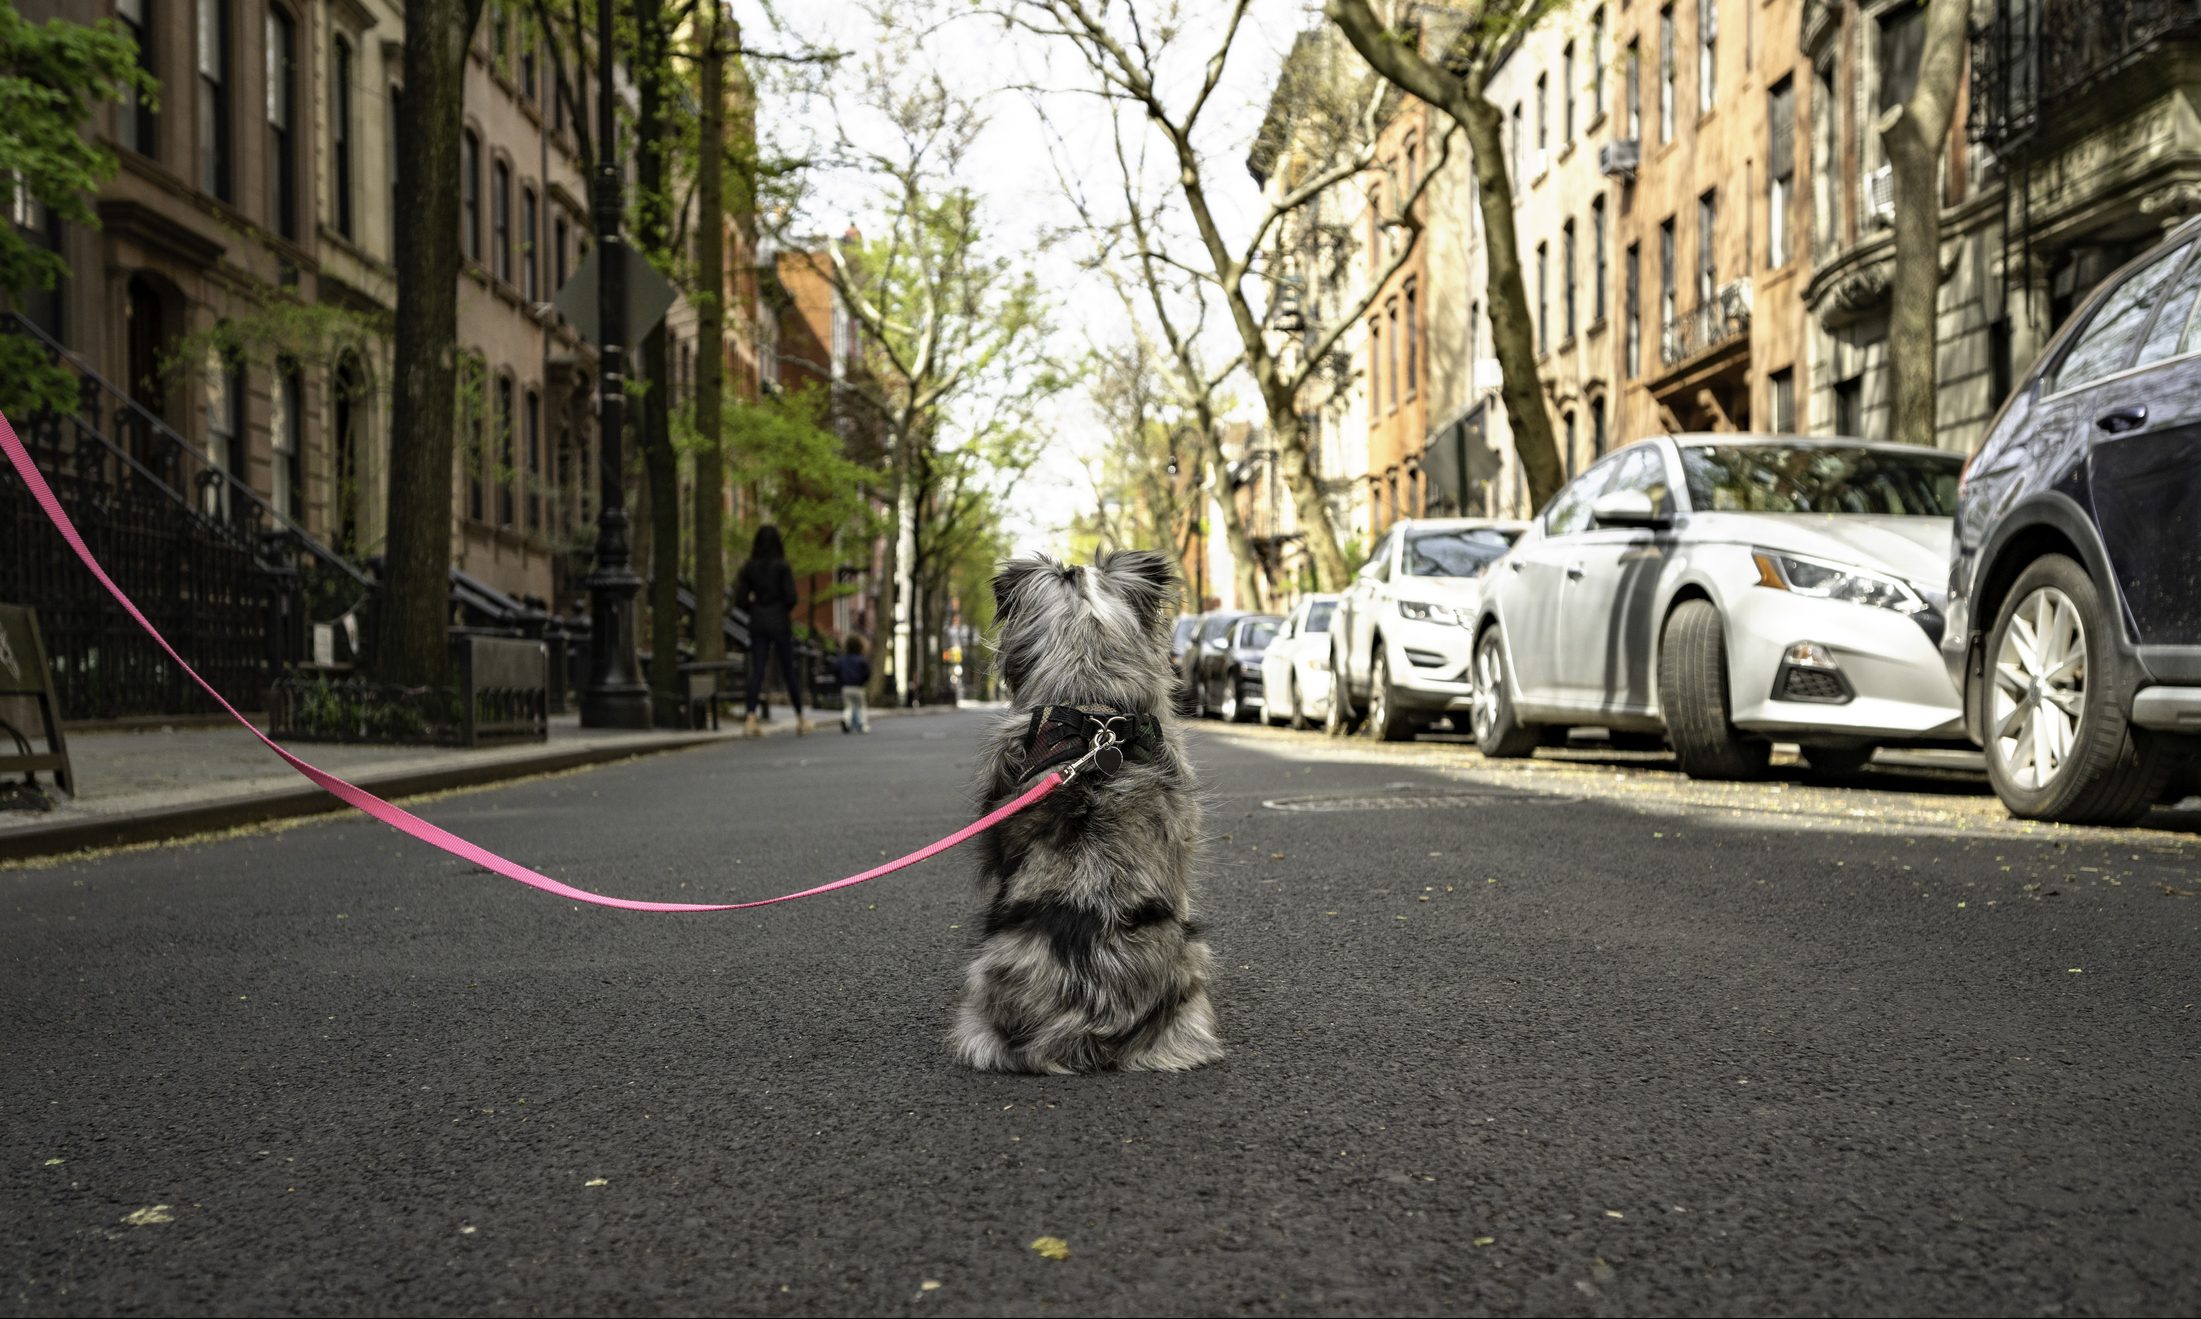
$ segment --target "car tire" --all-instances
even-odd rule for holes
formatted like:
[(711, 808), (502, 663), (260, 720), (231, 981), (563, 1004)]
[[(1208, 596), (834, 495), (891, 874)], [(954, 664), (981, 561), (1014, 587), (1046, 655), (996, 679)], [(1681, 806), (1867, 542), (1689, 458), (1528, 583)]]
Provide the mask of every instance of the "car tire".
[(1478, 640), (1474, 654), (1474, 702), (1470, 723), (1480, 753), (1489, 758), (1523, 758), (1531, 755), (1544, 738), (1541, 726), (1523, 724), (1518, 721), (1512, 707), (1506, 672), (1503, 641), (1498, 627), (1489, 627)]
[(1353, 709), (1344, 660), (1337, 647), (1333, 647), (1331, 695), (1324, 724), (1325, 732), (1332, 736), (1349, 736), (1358, 731), (1360, 720)]
[(1379, 637), (1371, 675), (1368, 727), (1377, 740), (1388, 742), (1411, 741), (1418, 729), (1409, 714), (1398, 706), (1395, 692), (1390, 685), (1387, 658), (1382, 652)]
[(1810, 770), (1815, 774), (1834, 777), (1847, 777), (1859, 773), (1871, 763), (1877, 748), (1873, 746), (1825, 745), (1800, 747), (1802, 757)]
[(1736, 730), (1730, 720), (1731, 708), (1723, 626), (1719, 611), (1710, 601), (1699, 598), (1685, 601), (1669, 616), (1659, 653), (1659, 695), (1672, 747), (1684, 773), (1692, 779), (1745, 780), (1763, 777), (1770, 759), (1771, 743)]
[(1287, 726), (1296, 731), (1304, 731), (1310, 727), (1301, 699), (1295, 671), (1288, 680), (1287, 689)]
[(1225, 722), (1235, 724), (1249, 722), (1252, 718), (1252, 711), (1245, 699), (1245, 687), (1242, 673), (1233, 669), (1225, 674), (1225, 699), (1221, 715)]
[(1191, 686), (1191, 716), (1196, 719), (1204, 719), (1210, 717), (1206, 699), (1207, 687), (1205, 678), (1196, 674)]
[[(2116, 670), (2115, 623), (2097, 587), (2081, 565), (2064, 555), (2045, 555), (2021, 572), (2001, 606), (1985, 652), (1986, 681), (1980, 695), (1985, 757), (1992, 785), (2011, 813), (2022, 818), (2077, 824), (2123, 824), (2140, 819), (2157, 799), (2174, 764), (2161, 740), (2129, 725), (2123, 706), (2123, 679)], [(2054, 762), (2043, 771), (2038, 759), (2045, 752)]]

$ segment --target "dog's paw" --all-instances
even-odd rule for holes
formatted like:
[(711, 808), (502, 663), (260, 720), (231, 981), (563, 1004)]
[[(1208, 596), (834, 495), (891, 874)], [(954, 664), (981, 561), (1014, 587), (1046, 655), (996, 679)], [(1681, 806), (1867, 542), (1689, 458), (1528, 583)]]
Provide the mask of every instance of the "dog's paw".
[(1220, 1060), (1225, 1054), (1218, 1036), (1215, 1016), (1207, 995), (1203, 991), (1187, 1001), (1159, 1033), (1118, 1058), (1115, 1066), (1126, 1071), (1188, 1071)]

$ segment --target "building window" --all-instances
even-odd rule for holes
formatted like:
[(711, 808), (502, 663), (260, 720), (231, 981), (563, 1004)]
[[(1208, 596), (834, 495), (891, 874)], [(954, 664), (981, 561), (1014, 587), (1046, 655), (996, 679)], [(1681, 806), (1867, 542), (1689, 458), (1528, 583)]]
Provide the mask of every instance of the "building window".
[(202, 190), (226, 202), (231, 199), (230, 105), (227, 72), (227, 54), (230, 34), (228, 0), (198, 0), (197, 29), (199, 182)]
[(1836, 140), (1832, 63), (1815, 67), (1813, 85), (1813, 192), (1814, 240), (1817, 252), (1824, 256), (1837, 241), (1840, 198), (1837, 191), (1843, 172), (1834, 167)]
[(488, 401), (484, 395), (486, 387), (486, 369), (479, 357), (469, 356), (462, 373), (462, 405), (466, 421), (466, 446), (462, 457), (468, 474), (467, 516), (473, 521), (480, 522), (486, 519), (485, 488), (482, 468), (487, 458), (484, 415)]
[(1777, 268), (1786, 264), (1790, 254), (1790, 218), (1793, 200), (1795, 161), (1795, 104), (1793, 79), (1784, 77), (1770, 90), (1768, 114), (1770, 142), (1768, 172), (1768, 265)]
[(1606, 402), (1602, 395), (1591, 398), (1590, 404), (1592, 455), (1601, 456), (1606, 452), (1608, 443), (1606, 419)]
[(1880, 113), (1908, 103), (1916, 87), (1922, 53), (1925, 24), (1923, 6), (1895, 6), (1883, 10), (1878, 19), (1877, 64), (1879, 85), (1876, 103)]
[(1385, 357), (1386, 381), (1386, 394), (1389, 401), (1388, 408), (1395, 411), (1401, 398), (1399, 383), (1399, 330), (1397, 301), (1387, 302), (1386, 311), (1387, 328)]
[(1577, 264), (1576, 233), (1574, 221), (1570, 219), (1562, 224), (1562, 283), (1564, 340), (1572, 341), (1577, 331), (1577, 289), (1576, 270)]
[(1710, 302), (1716, 291), (1718, 279), (1717, 273), (1715, 239), (1717, 216), (1717, 190), (1709, 190), (1700, 196), (1698, 213), (1697, 296), (1700, 305)]
[(347, 239), (354, 238), (353, 203), (352, 113), (353, 53), (350, 43), (343, 36), (337, 36), (332, 47), (330, 101), (333, 222), (337, 232)]
[(515, 393), (513, 378), (508, 374), (498, 376), (495, 421), (499, 441), (496, 455), (497, 521), (500, 526), (510, 528), (514, 526), (516, 513), (513, 484), (518, 471), (514, 450), (517, 439), (518, 422), (514, 405)]
[(519, 59), (522, 92), (529, 102), (534, 102), (538, 97), (536, 50), (534, 41), (530, 38), (523, 42)]
[(567, 282), (568, 222), (561, 212), (555, 216), (554, 223), (553, 255), (555, 279), (553, 293), (562, 289)]
[(493, 66), (502, 72), (506, 64), (509, 47), (510, 23), (505, 6), (496, 0), (490, 4), (489, 23), (490, 49)]
[(1676, 275), (1676, 226), (1674, 217), (1668, 217), (1659, 227), (1660, 297), (1659, 315), (1662, 333), (1678, 319)]
[[(116, 136), (119, 144), (149, 158), (157, 158), (157, 122), (151, 99), (135, 96), (130, 104), (118, 106), (116, 112)], [(157, 71), (152, 44), (154, 37), (146, 16), (148, 7), (154, 0), (117, 0), (116, 11), (124, 30), (134, 43), (137, 68), (157, 83)]]
[(1601, 323), (1606, 319), (1608, 267), (1607, 250), (1606, 199), (1601, 195), (1592, 199), (1591, 220), (1593, 235), (1593, 260), (1592, 325)]
[(1547, 353), (1549, 348), (1548, 331), (1548, 283), (1549, 243), (1539, 243), (1537, 250), (1537, 291), (1536, 342), (1539, 355)]
[(1563, 438), (1562, 459), (1566, 476), (1571, 479), (1578, 467), (1576, 456), (1577, 424), (1576, 415), (1571, 409), (1563, 413)]
[(296, 163), (291, 130), (294, 113), (294, 80), (293, 21), (282, 9), (271, 6), (266, 13), (266, 113), (268, 132), (268, 212), (272, 228), (283, 237), (296, 240)]
[(492, 211), (494, 273), (498, 279), (510, 284), (513, 277), (513, 256), (511, 222), (511, 173), (509, 165), (501, 160), (493, 164)]
[(1606, 31), (1604, 10), (1600, 5), (1591, 16), (1589, 102), (1590, 116), (1593, 121), (1604, 114), (1603, 72), (1606, 58)]
[(1513, 110), (1512, 118), (1510, 146), (1510, 162), (1512, 178), (1516, 181), (1520, 181), (1526, 162), (1523, 157), (1524, 109), (1522, 105), (1517, 103)]
[(1565, 44), (1562, 54), (1562, 76), (1560, 94), (1561, 103), (1562, 143), (1571, 144), (1575, 137), (1573, 86), (1574, 74), (1575, 48), (1573, 42)]
[(543, 452), (541, 426), (541, 401), (538, 393), (530, 389), (525, 398), (524, 436), (526, 467), (526, 524), (529, 531), (540, 531), (543, 527), (541, 494), (543, 471)]
[(1862, 421), (1863, 377), (1858, 375), (1836, 382), (1833, 391), (1835, 433), (1843, 437), (1860, 438), (1863, 432)]
[(1411, 398), (1417, 393), (1418, 379), (1420, 327), (1417, 312), (1417, 287), (1410, 281), (1404, 288), (1405, 384), (1405, 396)]
[(1549, 112), (1548, 75), (1539, 74), (1536, 85), (1536, 103), (1538, 112), (1536, 122), (1536, 145), (1540, 153), (1548, 149)]
[[(461, 188), (462, 192), (462, 239), (466, 256), (477, 263), (482, 257), (481, 212), (480, 139), (470, 128), (462, 134)], [(403, 214), (397, 210), (393, 215)]]
[(538, 203), (533, 189), (522, 189), (520, 248), (521, 288), (524, 297), (531, 302), (538, 300), (537, 263)]
[(1673, 136), (1675, 107), (1675, 30), (1672, 3), (1661, 8), (1659, 21), (1658, 119), (1661, 143), (1672, 141)]
[(303, 421), (302, 376), (297, 364), (286, 360), (278, 365), (276, 385), (271, 398), (270, 435), (273, 454), (274, 502), (275, 510), (295, 523), (303, 525), (305, 508), (303, 466)]
[[(205, 367), (205, 391), (204, 410), (209, 455), (214, 465), (240, 483), (246, 481), (246, 458), (242, 408), (246, 390), (242, 361), (226, 357), (210, 346)], [(233, 512), (228, 484), (217, 483), (207, 487), (202, 506), (209, 516), (223, 516)]]
[(1639, 245), (1631, 243), (1626, 250), (1624, 265), (1624, 297), (1623, 316), (1625, 324), (1624, 364), (1627, 375), (1632, 379), (1641, 373), (1641, 357), (1642, 321), (1640, 291), (1640, 256)]
[(1370, 409), (1371, 418), (1380, 413), (1382, 404), (1381, 369), (1383, 338), (1380, 317), (1371, 317), (1368, 328)]
[(1717, 0), (1698, 0), (1698, 36), (1699, 40), (1698, 83), (1700, 114), (1709, 113), (1714, 105), (1716, 86), (1716, 56), (1718, 31)]
[(1785, 368), (1770, 374), (1768, 378), (1769, 412), (1772, 432), (1776, 434), (1792, 434), (1796, 431), (1794, 404), (1794, 368)]
[(1641, 110), (1642, 90), (1640, 42), (1632, 39), (1627, 46), (1625, 57), (1625, 139), (1637, 142), (1641, 141)]

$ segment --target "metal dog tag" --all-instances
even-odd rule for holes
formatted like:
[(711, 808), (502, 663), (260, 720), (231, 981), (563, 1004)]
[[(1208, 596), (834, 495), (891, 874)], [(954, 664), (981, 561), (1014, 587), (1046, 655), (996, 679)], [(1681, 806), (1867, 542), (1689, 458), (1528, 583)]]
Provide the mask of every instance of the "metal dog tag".
[(1116, 745), (1106, 745), (1099, 749), (1095, 756), (1095, 767), (1104, 774), (1111, 774), (1120, 769), (1123, 759), (1121, 750)]

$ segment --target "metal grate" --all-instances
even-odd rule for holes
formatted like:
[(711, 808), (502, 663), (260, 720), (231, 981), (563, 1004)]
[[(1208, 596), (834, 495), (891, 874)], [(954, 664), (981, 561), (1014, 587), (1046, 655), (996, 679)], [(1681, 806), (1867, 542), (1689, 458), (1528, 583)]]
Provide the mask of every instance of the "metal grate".
[(1848, 693), (1839, 677), (1834, 674), (1820, 670), (1791, 667), (1786, 671), (1783, 695), (1786, 699), (1824, 703), (1842, 703), (1848, 699)]

